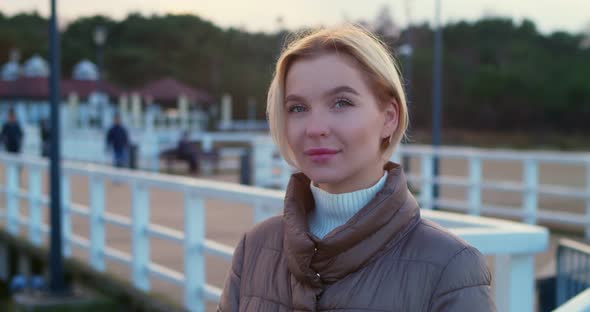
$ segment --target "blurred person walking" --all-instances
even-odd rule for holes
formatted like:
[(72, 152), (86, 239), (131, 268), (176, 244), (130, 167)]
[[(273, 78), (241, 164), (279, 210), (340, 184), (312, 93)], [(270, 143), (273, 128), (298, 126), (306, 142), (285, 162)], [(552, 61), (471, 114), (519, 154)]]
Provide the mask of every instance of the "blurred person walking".
[(198, 156), (195, 150), (191, 144), (190, 141), (189, 131), (184, 131), (181, 137), (178, 142), (176, 151), (177, 155), (176, 155), (178, 159), (182, 160), (187, 162), (189, 166), (189, 170), (191, 174), (198, 174)]
[(41, 146), (41, 153), (42, 157), (49, 157), (51, 143), (50, 145), (50, 141), (51, 135), (49, 123), (47, 119), (44, 118), (40, 120), (39, 131)]
[(126, 128), (121, 124), (120, 116), (116, 114), (113, 120), (113, 125), (109, 129), (107, 133), (106, 139), (106, 143), (107, 149), (112, 150), (113, 156), (113, 166), (118, 167), (127, 167), (129, 164), (129, 149), (130, 145), (128, 132)]
[(24, 136), (22, 129), (16, 118), (14, 110), (10, 109), (8, 112), (7, 120), (4, 124), (0, 133), (0, 141), (4, 146), (5, 151), (11, 153), (17, 154), (20, 153)]

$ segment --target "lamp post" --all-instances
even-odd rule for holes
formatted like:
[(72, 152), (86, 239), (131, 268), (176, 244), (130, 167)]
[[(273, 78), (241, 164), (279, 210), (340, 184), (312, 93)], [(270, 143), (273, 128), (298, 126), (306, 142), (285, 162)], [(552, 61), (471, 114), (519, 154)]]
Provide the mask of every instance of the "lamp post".
[(50, 98), (51, 128), (50, 171), (50, 191), (51, 193), (50, 206), (51, 211), (50, 216), (50, 292), (57, 295), (66, 293), (66, 287), (63, 274), (62, 251), (63, 247), (62, 243), (61, 206), (61, 183), (60, 179), (61, 175), (60, 156), (60, 116), (59, 112), (60, 92), (60, 65), (59, 34), (57, 26), (56, 4), (56, 0), (51, 0), (51, 14), (49, 26), (50, 60), (50, 78), (49, 82)]
[[(433, 82), (432, 127), (432, 144), (435, 149), (439, 147), (441, 142), (442, 104), (442, 37), (441, 14), (441, 7), (440, 0), (435, 0), (435, 26), (436, 28), (434, 36), (433, 74)], [(439, 158), (435, 155), (433, 159), (433, 178), (436, 179), (439, 174)], [(435, 200), (439, 197), (439, 186), (437, 182), (434, 182), (432, 193)]]
[[(412, 71), (412, 64), (413, 48), (411, 44), (410, 35), (410, 30), (408, 25), (407, 43), (403, 45), (398, 49), (399, 53), (402, 57), (403, 64), (402, 69), (404, 81), (403, 81), (405, 89), (407, 110), (411, 109), (411, 93)], [(404, 170), (407, 174), (410, 170), (410, 156), (404, 155), (402, 161)], [(409, 131), (409, 128), (406, 130)]]
[(103, 50), (104, 43), (106, 42), (107, 33), (104, 25), (99, 25), (95, 27), (94, 34), (94, 41), (97, 47), (97, 65), (98, 69), (97, 86), (97, 92), (100, 92), (101, 88), (100, 84), (103, 77), (103, 63), (104, 59)]
[[(402, 57), (403, 67), (402, 71), (404, 80), (403, 80), (406, 97), (406, 104), (408, 112), (410, 111), (412, 102), (412, 73), (413, 44), (412, 35), (412, 8), (413, 0), (405, 0), (404, 2), (406, 22), (407, 22), (405, 35), (406, 43), (399, 48), (399, 52)], [(404, 155), (402, 159), (403, 170), (409, 175), (410, 169), (410, 158), (408, 155)], [(409, 124), (406, 133), (410, 131)], [(407, 143), (404, 137), (403, 143)]]
[(410, 41), (399, 48), (399, 53), (403, 58), (403, 72), (405, 87), (406, 97), (406, 101), (410, 103), (411, 96), (411, 92), (412, 70), (412, 66), (413, 48)]
[(99, 100), (98, 105), (99, 115), (103, 125), (106, 122), (101, 119), (104, 117), (103, 111), (104, 109), (103, 105), (106, 103), (103, 103), (101, 94), (102, 90), (103, 71), (104, 61), (104, 53), (103, 48), (106, 41), (107, 35), (106, 27), (103, 25), (99, 25), (95, 27), (94, 34), (94, 41), (97, 47), (97, 62), (98, 74), (96, 84), (96, 93)]
[(403, 70), (403, 74), (405, 82), (406, 100), (409, 103), (411, 103), (412, 93), (411, 94), (412, 72), (412, 67), (413, 49), (412, 22), (412, 8), (413, 0), (407, 0), (404, 2), (405, 6), (405, 12), (407, 24), (406, 39), (406, 43), (400, 47), (399, 52), (404, 58)]

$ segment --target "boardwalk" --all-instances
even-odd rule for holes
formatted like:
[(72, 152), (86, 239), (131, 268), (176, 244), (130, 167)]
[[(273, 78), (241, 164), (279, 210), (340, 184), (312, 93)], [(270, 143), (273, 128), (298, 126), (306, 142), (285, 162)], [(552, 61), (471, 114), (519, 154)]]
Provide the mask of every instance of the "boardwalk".
[[(247, 206), (219, 200), (206, 200), (207, 238), (232, 246), (236, 245), (242, 234), (252, 226), (252, 208)], [(150, 191), (150, 222), (181, 231), (183, 223), (183, 205), (181, 193), (154, 189)], [(151, 260), (157, 263), (181, 272), (183, 267), (182, 246), (158, 239), (151, 238)], [(131, 207), (130, 189), (127, 185), (107, 182), (105, 186), (105, 211), (130, 217)], [(130, 230), (107, 224), (106, 231), (106, 245), (131, 254), (130, 243)], [(218, 287), (222, 287), (226, 272), (230, 264), (215, 257), (207, 257), (207, 282)], [(536, 268), (537, 276), (547, 276), (554, 272), (555, 247), (558, 236), (552, 234), (549, 252), (537, 255)], [(71, 191), (73, 202), (88, 206), (88, 180), (84, 177), (72, 176)], [(541, 179), (562, 179), (562, 174), (569, 175), (568, 181), (584, 183), (575, 168), (567, 169), (548, 168), (542, 168)], [(179, 287), (151, 278), (152, 289), (156, 292), (162, 293), (176, 301), (181, 303), (183, 292)], [(487, 171), (499, 177), (519, 179), (518, 169), (502, 163), (495, 168), (484, 168), (484, 178)], [(76, 235), (88, 237), (88, 223), (86, 218), (72, 214), (72, 232)], [(107, 271), (122, 277), (130, 277), (131, 269), (115, 262), (107, 260)], [(444, 174), (462, 175), (463, 164), (451, 162), (442, 165)], [(500, 203), (519, 205), (520, 196), (495, 196)], [(207, 177), (211, 179), (229, 182), (238, 182), (237, 173)], [(463, 192), (452, 189), (441, 189), (444, 196), (464, 196)], [(74, 247), (73, 255), (81, 259), (88, 259), (86, 252)], [(578, 209), (576, 202), (571, 205), (559, 204), (561, 209)], [(20, 207), (21, 214), (27, 215), (27, 202), (23, 200)], [(26, 188), (26, 172), (22, 171), (21, 187)], [(484, 194), (484, 200), (494, 199), (493, 194)], [(543, 207), (550, 204), (541, 198), (539, 203)], [(214, 304), (207, 305), (207, 311), (214, 311)], [(48, 212), (44, 209), (44, 220), (48, 221)], [(489, 263), (493, 270), (493, 258), (489, 257)], [(21, 227), (21, 233), (26, 236), (26, 229)], [(0, 202), (4, 207), (4, 198), (0, 195)], [(4, 177), (3, 170), (0, 169), (0, 177)], [(44, 183), (44, 189), (47, 194), (47, 183)], [(420, 168), (416, 164), (413, 168)]]

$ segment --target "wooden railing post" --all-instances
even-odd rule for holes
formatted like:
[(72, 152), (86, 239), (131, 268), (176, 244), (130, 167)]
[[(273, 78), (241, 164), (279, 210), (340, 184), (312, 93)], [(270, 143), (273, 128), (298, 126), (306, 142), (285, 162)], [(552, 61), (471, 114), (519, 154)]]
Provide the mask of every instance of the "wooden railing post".
[(184, 299), (185, 307), (190, 311), (196, 311), (200, 312), (205, 311), (205, 306), (203, 294), (206, 278), (206, 272), (204, 252), (202, 247), (205, 239), (205, 212), (204, 201), (199, 197), (186, 191), (184, 194), (184, 273), (185, 277), (184, 294)]
[(481, 214), (481, 180), (482, 174), (481, 159), (479, 155), (472, 155), (469, 159), (469, 179), (468, 200), (469, 204), (468, 209), (468, 214), (478, 216)]
[(150, 248), (149, 239), (147, 231), (149, 224), (149, 192), (146, 186), (136, 182), (132, 187), (132, 276), (133, 284), (138, 288), (145, 291), (149, 290), (150, 286), (148, 265), (150, 261)]
[(90, 226), (89, 232), (90, 238), (90, 263), (93, 268), (103, 273), (106, 269), (105, 264), (104, 254), (105, 240), (105, 233), (103, 216), (104, 214), (104, 200), (105, 196), (104, 187), (104, 182), (102, 179), (92, 175), (89, 179), (90, 183), (89, 187), (90, 201), (90, 218), (89, 222)]
[(5, 179), (6, 187), (6, 192), (5, 196), (7, 209), (6, 224), (8, 232), (14, 235), (17, 235), (19, 230), (19, 220), (20, 216), (19, 207), (19, 200), (18, 193), (20, 190), (19, 176), (19, 172), (18, 165), (12, 162), (8, 162), (5, 167), (6, 173)]
[(420, 204), (423, 209), (429, 209), (429, 210), (433, 208), (433, 195), (432, 191), (433, 179), (433, 161), (434, 161), (432, 153), (427, 152), (422, 154), (421, 155), (421, 177), (420, 200)]
[(28, 169), (29, 179), (28, 177), (29, 211), (29, 236), (34, 245), (40, 246), (43, 242), (41, 229), (42, 221), (41, 200), (42, 192), (42, 187), (41, 168), (34, 166), (30, 166)]
[(523, 164), (524, 167), (523, 178), (525, 188), (523, 192), (524, 222), (530, 224), (535, 224), (537, 217), (538, 193), (538, 165), (536, 160), (530, 159), (526, 159)]
[(70, 175), (63, 175), (61, 180), (62, 184), (62, 212), (62, 244), (63, 256), (67, 257), (71, 256), (71, 244), (70, 240), (71, 236), (71, 207), (72, 199), (71, 201), (70, 179)]

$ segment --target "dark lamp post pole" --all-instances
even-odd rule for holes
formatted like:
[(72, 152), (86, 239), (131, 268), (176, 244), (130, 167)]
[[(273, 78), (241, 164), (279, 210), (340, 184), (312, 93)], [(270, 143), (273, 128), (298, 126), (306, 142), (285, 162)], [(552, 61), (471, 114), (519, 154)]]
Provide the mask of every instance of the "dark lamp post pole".
[(57, 295), (66, 293), (66, 286), (64, 280), (62, 256), (63, 248), (62, 242), (61, 207), (61, 185), (60, 146), (60, 68), (59, 31), (57, 27), (57, 17), (56, 0), (51, 0), (51, 14), (49, 27), (50, 59), (50, 78), (49, 83), (50, 97), (51, 129), (50, 170), (50, 254), (50, 292)]
[[(433, 90), (432, 125), (432, 144), (434, 148), (440, 147), (441, 141), (442, 108), (442, 35), (441, 10), (440, 0), (436, 0), (436, 7), (435, 20), (436, 28), (434, 36), (433, 75)], [(439, 159), (435, 154), (434, 158), (433, 169), (433, 176), (435, 180), (438, 177), (439, 173)], [(439, 185), (435, 182), (433, 185), (432, 195), (434, 200), (437, 200), (439, 196)], [(436, 208), (436, 204), (432, 207)]]

